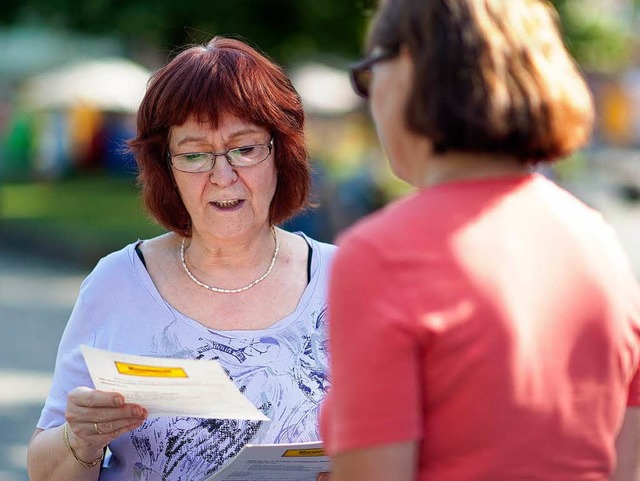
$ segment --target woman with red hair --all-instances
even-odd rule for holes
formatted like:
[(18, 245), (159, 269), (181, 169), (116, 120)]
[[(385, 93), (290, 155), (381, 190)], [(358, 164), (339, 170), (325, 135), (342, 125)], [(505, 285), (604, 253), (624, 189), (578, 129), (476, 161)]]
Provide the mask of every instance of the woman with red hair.
[[(136, 242), (102, 259), (85, 281), (60, 344), (52, 387), (30, 446), (28, 463), (31, 480), (164, 480), (201, 480), (217, 471), (246, 444), (317, 441), (317, 409), (327, 387), (325, 325), (327, 272), (335, 247), (276, 227), (307, 205), (311, 170), (304, 138), (304, 115), (300, 99), (282, 69), (242, 41), (217, 37), (207, 44), (184, 50), (153, 76), (138, 112), (136, 138), (129, 143), (139, 166), (139, 179), (146, 208), (169, 232), (156, 238)], [(143, 406), (127, 403), (120, 393), (95, 391), (81, 355), (81, 343), (116, 352), (155, 356), (217, 360), (246, 397), (272, 420), (268, 422), (207, 419), (187, 417), (149, 417)]]

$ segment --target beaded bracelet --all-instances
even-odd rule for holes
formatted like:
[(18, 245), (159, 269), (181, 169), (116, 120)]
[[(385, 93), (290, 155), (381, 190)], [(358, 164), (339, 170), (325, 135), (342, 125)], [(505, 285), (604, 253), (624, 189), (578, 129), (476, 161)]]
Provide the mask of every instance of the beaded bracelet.
[(64, 441), (67, 447), (77, 462), (81, 465), (86, 468), (91, 468), (97, 465), (103, 461), (104, 453), (97, 459), (93, 461), (89, 462), (82, 460), (76, 453), (72, 447), (69, 440), (68, 432), (67, 423), (65, 423), (63, 429), (63, 435)]

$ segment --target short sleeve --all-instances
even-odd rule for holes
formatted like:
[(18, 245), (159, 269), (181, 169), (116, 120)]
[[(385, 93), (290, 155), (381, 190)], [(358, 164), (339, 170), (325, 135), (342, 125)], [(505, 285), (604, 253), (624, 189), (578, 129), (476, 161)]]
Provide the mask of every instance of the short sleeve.
[(62, 336), (58, 349), (55, 368), (52, 383), (49, 394), (37, 425), (41, 429), (46, 429), (62, 425), (65, 421), (64, 414), (66, 407), (68, 393), (75, 388), (81, 386), (94, 387), (80, 349), (81, 344), (93, 345), (95, 337), (92, 322), (84, 307), (81, 293), (76, 303)]
[(332, 386), (322, 418), (324, 440), (328, 453), (335, 454), (345, 450), (416, 439), (421, 435), (420, 352), (410, 317), (393, 269), (385, 263), (382, 255), (369, 245), (351, 237), (341, 244), (332, 270), (329, 294), (329, 347)]

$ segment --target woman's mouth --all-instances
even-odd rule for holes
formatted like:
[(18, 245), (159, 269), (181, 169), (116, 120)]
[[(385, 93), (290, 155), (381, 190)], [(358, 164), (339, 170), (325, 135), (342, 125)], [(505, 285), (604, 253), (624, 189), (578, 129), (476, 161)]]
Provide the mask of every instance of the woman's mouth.
[(245, 201), (238, 199), (234, 199), (232, 200), (224, 200), (212, 201), (211, 204), (216, 208), (220, 210), (227, 210), (225, 211), (234, 210), (239, 207)]

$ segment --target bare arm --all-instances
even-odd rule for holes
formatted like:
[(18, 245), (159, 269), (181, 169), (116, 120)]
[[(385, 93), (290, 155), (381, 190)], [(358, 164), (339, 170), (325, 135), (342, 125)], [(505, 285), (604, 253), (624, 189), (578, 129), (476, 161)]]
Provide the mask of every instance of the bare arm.
[(617, 461), (617, 465), (610, 481), (640, 481), (640, 408), (636, 407), (628, 407), (624, 419), (623, 423), (616, 442)]
[(105, 446), (113, 439), (141, 425), (148, 413), (138, 405), (124, 403), (123, 396), (117, 393), (104, 392), (82, 387), (71, 392), (67, 400), (66, 420), (67, 436), (65, 440), (64, 425), (44, 430), (36, 429), (30, 443), (27, 462), (29, 474), (31, 481), (94, 481), (98, 479), (100, 470), (100, 461), (91, 467), (84, 466), (74, 456), (72, 452), (87, 465), (102, 458)]
[[(37, 429), (31, 440), (28, 453), (28, 470), (30, 479), (36, 481), (49, 479), (54, 480), (85, 481), (98, 480), (100, 465), (88, 469), (78, 464), (63, 442), (63, 426), (45, 430)], [(80, 448), (73, 435), (69, 434), (72, 446), (76, 446), (78, 455), (87, 460), (97, 459), (101, 454), (101, 450), (93, 451), (93, 454), (83, 454), (87, 451)]]
[(414, 481), (417, 477), (417, 442), (411, 441), (378, 446), (375, 447), (344, 452), (337, 455), (332, 459), (332, 469), (330, 481)]

